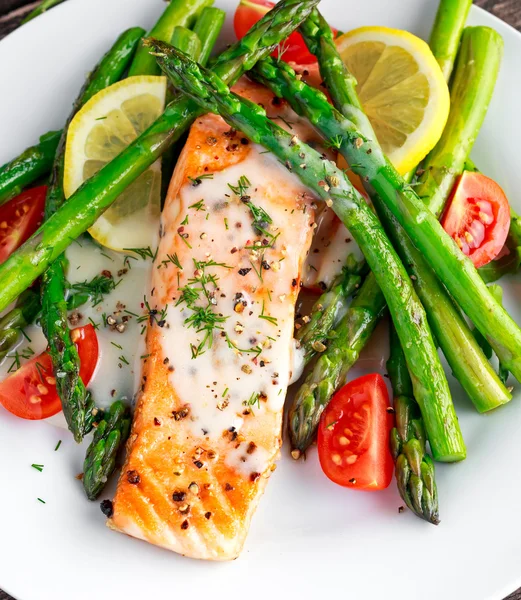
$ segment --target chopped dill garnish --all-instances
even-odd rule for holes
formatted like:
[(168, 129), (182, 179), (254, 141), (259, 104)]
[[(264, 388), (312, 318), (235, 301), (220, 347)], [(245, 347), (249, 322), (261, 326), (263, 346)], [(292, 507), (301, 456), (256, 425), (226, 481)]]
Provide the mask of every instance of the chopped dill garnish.
[(88, 299), (86, 298), (82, 300), (81, 295), (90, 298), (94, 307), (103, 301), (105, 295), (111, 292), (120, 284), (121, 280), (115, 281), (114, 279), (103, 274), (95, 276), (91, 281), (85, 281), (77, 283), (71, 285), (72, 294), (68, 301), (70, 303), (72, 297), (76, 297), (76, 301), (72, 301), (72, 306), (79, 306)]
[[(154, 261), (157, 255), (158, 249), (153, 252), (150, 246), (143, 248), (122, 248), (126, 251), (132, 252), (140, 256), (144, 260), (148, 260), (146, 259), (150, 258)], [(135, 258), (134, 256), (129, 258)]]
[(122, 355), (118, 357), (119, 360), (127, 365), (129, 365), (130, 364), (126, 358), (124, 358), (126, 357)]
[(188, 178), (193, 186), (195, 187), (201, 184), (203, 180), (208, 180), (213, 179), (213, 174), (209, 173), (207, 174), (201, 174), (194, 178), (188, 176)]
[(197, 212), (202, 210), (202, 211), (206, 210), (206, 207), (204, 203), (204, 199), (202, 199), (197, 202), (189, 206), (188, 208), (195, 208)]
[(21, 367), (21, 359), (27, 360), (33, 356), (34, 352), (31, 347), (25, 347), (21, 352), (15, 351), (14, 354), (8, 354), (7, 357), (13, 359), (12, 363), (8, 369), (8, 373), (11, 373), (17, 370)]
[(62, 443), (62, 440), (59, 440), (54, 450), (54, 451), (58, 451), (58, 450), (60, 447)]
[(267, 315), (264, 312), (265, 308), (265, 304), (263, 300), (261, 313), (258, 317), (267, 321), (276, 326), (278, 325), (278, 321), (277, 318)]
[(172, 254), (174, 255), (167, 254), (167, 259), (165, 259), (158, 265), (158, 269), (162, 266), (166, 266), (170, 263), (174, 264), (178, 269), (183, 270), (183, 268), (178, 257), (177, 253)]
[(34, 464), (34, 462), (31, 466), (31, 467), (40, 472), (42, 472), (44, 468), (44, 465), (42, 464)]

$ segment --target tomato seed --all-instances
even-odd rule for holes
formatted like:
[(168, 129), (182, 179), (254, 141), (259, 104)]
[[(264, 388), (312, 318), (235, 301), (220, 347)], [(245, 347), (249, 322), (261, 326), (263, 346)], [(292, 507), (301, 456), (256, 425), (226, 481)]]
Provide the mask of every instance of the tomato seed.
[(29, 399), (30, 403), (35, 404), (41, 403), (42, 400), (41, 397), (35, 395), (31, 395)]
[(44, 385), (43, 384), (39, 384), (38, 383), (37, 388), (40, 394), (45, 395), (47, 395), (49, 392), (48, 388)]
[(331, 458), (332, 458), (332, 460), (336, 465), (340, 465), (342, 460), (340, 455), (338, 454), (333, 454)]

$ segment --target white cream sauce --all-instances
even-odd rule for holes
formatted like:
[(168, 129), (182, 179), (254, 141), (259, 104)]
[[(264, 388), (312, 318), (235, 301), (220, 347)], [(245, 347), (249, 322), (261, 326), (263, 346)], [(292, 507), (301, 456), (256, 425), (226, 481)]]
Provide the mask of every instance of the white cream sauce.
[(363, 257), (361, 250), (347, 229), (330, 208), (325, 206), (317, 217), (317, 227), (309, 253), (304, 266), (302, 277), (304, 287), (310, 289), (317, 288), (324, 290), (329, 288), (337, 276), (340, 275), (349, 255), (353, 254), (357, 261), (361, 261)]
[[(240, 429), (245, 412), (281, 411), (292, 372), (294, 307), (288, 296), (297, 284), (302, 244), (310, 225), (308, 216), (297, 218), (291, 213), (308, 211), (312, 200), (296, 178), (272, 156), (262, 152), (262, 148), (252, 148), (250, 155), (241, 163), (214, 174), (212, 179), (204, 179), (198, 186), (186, 185), (181, 188), (177, 202), (163, 212), (165, 234), (160, 244), (158, 263), (174, 247), (179, 225), (184, 222), (182, 233), (192, 248), (182, 252), (182, 270), (170, 262), (165, 268), (153, 271), (152, 285), (156, 298), (172, 293), (161, 335), (162, 350), (174, 369), (169, 379), (181, 399), (190, 404), (191, 425), (194, 435), (217, 439), (229, 427)], [(194, 260), (204, 262), (213, 261), (227, 266), (206, 266), (203, 273), (217, 277), (208, 287), (211, 292), (211, 310), (223, 319), (211, 334), (211, 349), (208, 342), (194, 359), (192, 350), (202, 343), (204, 335), (185, 322), (195, 313), (182, 302), (177, 305), (183, 286), (203, 272), (202, 267), (195, 273)], [(245, 192), (253, 205), (263, 208), (272, 219), (268, 235), (259, 235), (253, 228), (251, 210), (228, 186), (236, 186), (240, 177), (246, 177), (250, 184)], [(295, 195), (297, 189), (300, 208), (291, 211), (277, 200), (289, 194)], [(208, 300), (201, 294), (196, 306), (208, 306)], [(262, 249), (262, 239), (269, 240), (269, 245)], [(259, 273), (262, 260), (264, 265), (261, 281)], [(259, 250), (247, 249), (259, 243)], [(205, 210), (196, 207), (201, 200)], [(174, 281), (178, 275), (180, 288)]]
[[(108, 408), (115, 399), (126, 399), (130, 404), (139, 383), (141, 361), (139, 357), (145, 354), (143, 326), (132, 313), (139, 316), (143, 314), (143, 306), (144, 293), (148, 286), (152, 259), (143, 260), (133, 253), (124, 254), (111, 251), (100, 247), (85, 236), (68, 248), (66, 255), (69, 262), (67, 274), (69, 282), (73, 284), (90, 280), (108, 270), (118, 285), (95, 307), (88, 302), (77, 309), (79, 318), (74, 323), (74, 327), (95, 323), (100, 352), (97, 367), (89, 386), (97, 405), (102, 408)], [(30, 340), (20, 336), (19, 344), (0, 365), (0, 379), (6, 378), (14, 360), (15, 351), (19, 353), (21, 363), (26, 362), (21, 355), (27, 356), (32, 352), (37, 355), (46, 349), (46, 341), (41, 329), (37, 324), (27, 327), (25, 331)], [(125, 330), (121, 332), (105, 323), (110, 315), (120, 324), (126, 317)], [(51, 418), (53, 424), (65, 425), (63, 418), (58, 416)]]

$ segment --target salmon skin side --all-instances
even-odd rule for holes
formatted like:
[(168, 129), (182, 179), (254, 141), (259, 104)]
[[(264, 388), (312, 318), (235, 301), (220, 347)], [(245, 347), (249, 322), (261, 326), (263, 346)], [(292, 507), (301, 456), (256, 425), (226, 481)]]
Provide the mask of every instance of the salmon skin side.
[[(125, 460), (108, 527), (190, 557), (214, 560), (236, 559), (243, 546), (253, 514), (280, 452), (283, 403), (292, 371), (294, 314), (303, 262), (310, 246), (314, 223), (314, 198), (276, 158), (228, 127), (220, 117), (208, 114), (195, 120), (174, 172), (162, 216), (161, 237), (145, 306), (151, 307), (141, 385)], [(304, 140), (317, 144), (317, 136), (289, 108), (264, 88), (243, 78), (235, 88), (238, 93), (264, 106), (269, 115)]]

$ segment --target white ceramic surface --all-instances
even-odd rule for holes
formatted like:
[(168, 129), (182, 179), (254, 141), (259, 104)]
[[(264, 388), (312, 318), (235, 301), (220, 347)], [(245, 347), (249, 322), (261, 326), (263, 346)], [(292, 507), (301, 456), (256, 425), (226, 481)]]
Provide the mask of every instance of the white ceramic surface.
[[(65, 432), (44, 424), (17, 420), (0, 408), (0, 586), (20, 600), (75, 600), (141, 598), (153, 600), (208, 597), (214, 600), (244, 597), (250, 600), (287, 597), (308, 598), (326, 597), (334, 593), (350, 598), (477, 600), (502, 598), (521, 584), (521, 477), (521, 392), (508, 407), (488, 416), (477, 416), (454, 381), (454, 394), (469, 453), (465, 464), (437, 466), (442, 522), (438, 528), (423, 523), (408, 512), (398, 513), (401, 501), (393, 485), (384, 493), (370, 495), (347, 491), (329, 482), (321, 473), (313, 451), (305, 464), (295, 464), (284, 455), (255, 517), (243, 555), (234, 563), (214, 564), (192, 561), (107, 530), (97, 503), (88, 503), (75, 476), (81, 471), (84, 448), (77, 448)], [(19, 29), (0, 43), (0, 165), (37, 140), (37, 135), (61, 126), (85, 75), (121, 30), (132, 25), (151, 26), (165, 5), (161, 0), (71, 0)], [(469, 22), (495, 26), (505, 38), (505, 58), (495, 97), (473, 155), (478, 165), (503, 185), (517, 211), (521, 209), (521, 170), (519, 160), (521, 126), (519, 65), (521, 58), (521, 36), (502, 22), (475, 8)], [(331, 22), (343, 30), (371, 23), (406, 28), (426, 38), (437, 6), (437, 0), (323, 0), (322, 9)], [(521, 323), (521, 279), (505, 284), (508, 306)], [(216, 4), (233, 11), (237, 0), (217, 0)], [(42, 474), (31, 468), (32, 462), (46, 465)], [(362, 366), (375, 369), (375, 361), (367, 360)], [(229, 17), (225, 35), (232, 40)], [(53, 451), (59, 438), (65, 440), (57, 452)], [(384, 336), (374, 344), (385, 349)]]

